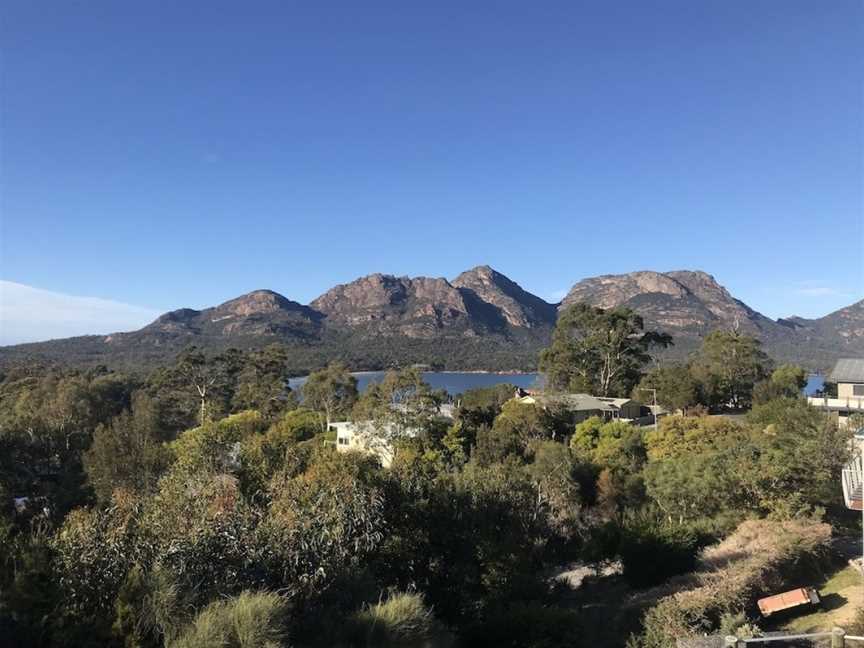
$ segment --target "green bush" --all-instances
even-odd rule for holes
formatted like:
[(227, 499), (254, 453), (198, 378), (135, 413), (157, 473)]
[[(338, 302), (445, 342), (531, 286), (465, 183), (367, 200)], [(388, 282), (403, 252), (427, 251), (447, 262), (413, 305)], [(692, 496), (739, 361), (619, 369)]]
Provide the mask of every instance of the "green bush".
[(663, 582), (672, 576), (690, 571), (695, 567), (697, 552), (700, 546), (700, 538), (686, 527), (648, 522), (641, 522), (627, 526), (623, 530), (619, 550), (625, 579), (632, 587), (641, 588), (652, 586)]

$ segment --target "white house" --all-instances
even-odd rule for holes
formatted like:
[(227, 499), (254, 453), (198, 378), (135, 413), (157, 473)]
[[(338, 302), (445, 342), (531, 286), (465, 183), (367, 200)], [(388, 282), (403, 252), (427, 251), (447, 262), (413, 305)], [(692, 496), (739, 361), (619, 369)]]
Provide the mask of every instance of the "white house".
[[(397, 437), (398, 432), (392, 424), (385, 424), (382, 428), (378, 427), (371, 421), (354, 422), (350, 421), (330, 423), (330, 430), (336, 432), (336, 444), (338, 452), (359, 451), (365, 452), (375, 455), (386, 469), (390, 466), (394, 457), (394, 452), (391, 440)], [(401, 433), (409, 437), (413, 437), (417, 435), (417, 430), (405, 430)]]
[[(375, 455), (380, 461), (383, 467), (388, 468), (392, 463), (394, 456), (393, 440), (400, 438), (415, 438), (420, 434), (420, 430), (412, 427), (400, 426), (393, 422), (377, 423), (373, 421), (342, 421), (330, 423), (329, 429), (336, 433), (336, 447), (339, 452), (362, 451)], [(454, 406), (447, 404), (440, 405), (435, 413), (439, 418), (453, 419)], [(392, 408), (397, 411), (405, 411), (405, 406), (396, 404)]]

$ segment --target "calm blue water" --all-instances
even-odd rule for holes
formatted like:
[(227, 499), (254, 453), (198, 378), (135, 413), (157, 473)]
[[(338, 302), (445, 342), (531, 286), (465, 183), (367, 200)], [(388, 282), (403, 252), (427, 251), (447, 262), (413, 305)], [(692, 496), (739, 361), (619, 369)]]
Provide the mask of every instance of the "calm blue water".
[(809, 396), (814, 394), (819, 391), (824, 387), (824, 377), (820, 375), (814, 375), (816, 374), (808, 376), (807, 385), (806, 383), (804, 390), (805, 395)]
[[(444, 389), (450, 394), (455, 396), (473, 388), (488, 387), (503, 383), (509, 383), (523, 388), (542, 387), (542, 379), (538, 373), (512, 374), (471, 373), (455, 372), (423, 372), (423, 378), (433, 389)], [(360, 372), (354, 373), (358, 380), (358, 390), (363, 392), (370, 383), (382, 381), (385, 371), (377, 372)], [(811, 395), (820, 390), (824, 385), (824, 378), (819, 375), (810, 375), (804, 390), (805, 395)], [(290, 387), (295, 390), (301, 387), (307, 377), (296, 377), (289, 381)]]
[[(487, 387), (503, 383), (511, 384), (524, 388), (536, 387), (540, 386), (538, 373), (513, 374), (464, 373), (459, 372), (423, 372), (423, 378), (433, 389), (444, 389), (451, 395), (458, 395), (471, 388)], [(363, 392), (370, 383), (379, 382), (383, 379), (385, 372), (378, 372), (360, 372), (352, 374), (358, 379), (358, 390)], [(296, 377), (289, 381), (290, 387), (295, 390), (302, 386), (307, 377)]]

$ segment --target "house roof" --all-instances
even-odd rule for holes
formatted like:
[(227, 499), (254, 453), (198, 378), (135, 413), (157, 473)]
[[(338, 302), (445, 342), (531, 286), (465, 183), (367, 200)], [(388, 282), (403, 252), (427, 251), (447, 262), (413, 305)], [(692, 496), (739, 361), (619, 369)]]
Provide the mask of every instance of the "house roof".
[(537, 394), (526, 398), (532, 399), (542, 406), (551, 405), (559, 405), (565, 407), (571, 411), (616, 411), (618, 408), (615, 404), (603, 401), (596, 397), (586, 394), (565, 394), (543, 395)]
[[(440, 417), (452, 419), (454, 418), (455, 406), (451, 403), (445, 403), (438, 405), (434, 413)], [(403, 412), (408, 412), (408, 406), (403, 403), (394, 403), (390, 405), (393, 410)], [(430, 409), (430, 414), (432, 413)]]
[(615, 405), (616, 407), (620, 408), (628, 404), (633, 403), (638, 405), (642, 404), (631, 399), (625, 398), (617, 398), (601, 397), (597, 397), (598, 400)]
[(857, 359), (846, 358), (838, 360), (828, 377), (828, 382), (836, 383), (845, 382), (864, 382), (864, 359)]

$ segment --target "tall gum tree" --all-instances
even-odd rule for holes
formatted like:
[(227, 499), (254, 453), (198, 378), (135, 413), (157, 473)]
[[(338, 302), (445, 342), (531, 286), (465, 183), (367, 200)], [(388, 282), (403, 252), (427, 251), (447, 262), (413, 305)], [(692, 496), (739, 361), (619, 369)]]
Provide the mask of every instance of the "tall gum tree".
[(654, 348), (665, 347), (673, 343), (670, 335), (654, 331), (645, 331), (643, 318), (629, 308), (603, 309), (584, 303), (577, 303), (566, 309), (559, 318), (554, 331), (551, 345), (540, 354), (540, 369), (546, 374), (548, 387), (555, 390), (592, 393), (603, 396), (627, 395), (640, 378), (642, 369), (652, 358), (650, 351)]

